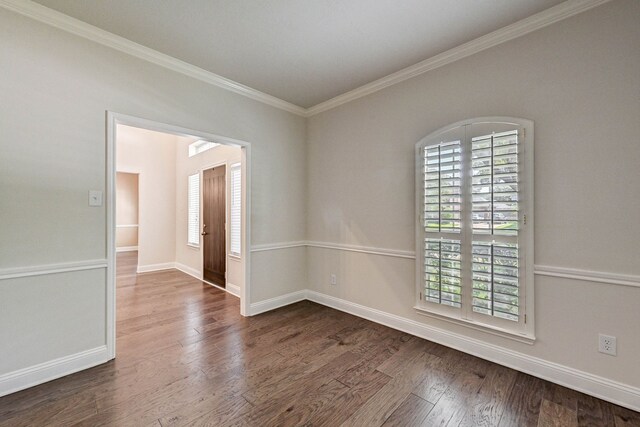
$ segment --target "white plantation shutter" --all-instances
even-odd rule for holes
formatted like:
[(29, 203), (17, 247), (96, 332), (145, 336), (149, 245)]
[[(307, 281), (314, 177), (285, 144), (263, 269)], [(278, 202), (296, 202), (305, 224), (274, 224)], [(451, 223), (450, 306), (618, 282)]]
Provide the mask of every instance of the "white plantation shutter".
[(462, 291), (461, 276), (461, 241), (459, 236), (461, 229), (461, 180), (462, 176), (461, 149), (461, 141), (456, 139), (443, 141), (425, 148), (423, 157), (424, 197), (423, 223), (426, 236), (424, 244), (425, 301), (460, 308)]
[(473, 242), (472, 250), (473, 262), (472, 266), (473, 292), (473, 311), (480, 313), (518, 322), (519, 306), (519, 291), (518, 248), (517, 244), (488, 242)]
[(233, 255), (240, 256), (241, 252), (241, 169), (240, 164), (231, 165), (231, 191), (230, 236), (230, 250)]
[(426, 300), (435, 303), (453, 306), (454, 307), (460, 307), (461, 303), (461, 264), (460, 260), (461, 252), (460, 240), (432, 239), (427, 238), (425, 241), (425, 294)]
[[(478, 136), (471, 139), (472, 207), (473, 235), (492, 234), (492, 242), (487, 242), (473, 240), (472, 248), (473, 311), (517, 322), (519, 313), (519, 263), (517, 237), (519, 228), (519, 175), (518, 130)], [(513, 236), (517, 239), (510, 239), (503, 236)]]
[(200, 240), (199, 228), (200, 198), (200, 180), (199, 173), (188, 176), (188, 239), (187, 244), (195, 246), (199, 246)]
[(472, 158), (471, 162), (472, 176), (472, 190), (473, 232), (478, 234), (517, 235), (518, 225), (518, 136), (516, 130), (509, 132), (480, 136), (472, 139)]
[(460, 221), (461, 201), (461, 152), (460, 141), (453, 141), (439, 144), (425, 148), (424, 164), (425, 176), (425, 194), (424, 213), (426, 232), (441, 232), (446, 231), (459, 233), (461, 225)]
[[(523, 335), (533, 330), (525, 321), (525, 305), (531, 309), (532, 300), (525, 304), (525, 289), (526, 276), (524, 267), (532, 259), (527, 256), (533, 245), (527, 239), (531, 235), (522, 206), (532, 206), (532, 194), (523, 191), (532, 187), (532, 174), (523, 175), (525, 163), (523, 143), (525, 127), (532, 127), (531, 122), (511, 122), (471, 121), (456, 125), (426, 138), (418, 146), (418, 196), (420, 221), (417, 234), (419, 258), (417, 267), (420, 303), (417, 308), (465, 321), (514, 332)], [(528, 177), (527, 187), (523, 183), (524, 176)]]

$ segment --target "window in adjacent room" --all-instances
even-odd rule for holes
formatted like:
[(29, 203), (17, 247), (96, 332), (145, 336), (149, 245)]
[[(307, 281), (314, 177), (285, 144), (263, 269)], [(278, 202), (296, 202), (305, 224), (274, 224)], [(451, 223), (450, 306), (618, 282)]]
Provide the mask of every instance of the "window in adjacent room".
[(220, 144), (203, 140), (199, 140), (192, 143), (188, 145), (188, 156), (191, 157), (204, 152), (215, 147), (219, 146)]
[(195, 247), (199, 247), (200, 241), (199, 227), (200, 201), (200, 177), (198, 173), (188, 176), (188, 237), (187, 244)]
[(230, 229), (230, 254), (239, 257), (241, 253), (241, 165), (238, 163), (231, 166), (230, 170), (231, 182), (231, 188)]
[(534, 338), (533, 318), (533, 125), (531, 121), (515, 119), (479, 119), (451, 125), (423, 139), (417, 146), (417, 257), (418, 311), (509, 336), (517, 335), (528, 341)]

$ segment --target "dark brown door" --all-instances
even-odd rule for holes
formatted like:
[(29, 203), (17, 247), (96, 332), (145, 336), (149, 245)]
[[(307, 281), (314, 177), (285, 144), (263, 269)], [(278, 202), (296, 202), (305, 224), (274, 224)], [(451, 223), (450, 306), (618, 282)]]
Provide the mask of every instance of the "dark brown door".
[(203, 171), (203, 232), (204, 260), (203, 271), (204, 279), (225, 288), (226, 256), (226, 243), (225, 239), (226, 235), (225, 229), (226, 215), (225, 181), (226, 167), (224, 165)]

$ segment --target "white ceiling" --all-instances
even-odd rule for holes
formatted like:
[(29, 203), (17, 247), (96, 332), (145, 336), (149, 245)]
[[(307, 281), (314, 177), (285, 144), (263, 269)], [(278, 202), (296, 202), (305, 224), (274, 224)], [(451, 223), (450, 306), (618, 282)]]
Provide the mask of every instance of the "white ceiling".
[(100, 28), (232, 80), (305, 108), (312, 106), (539, 12), (562, 2), (562, 0), (108, 0), (35, 0), (36, 2)]

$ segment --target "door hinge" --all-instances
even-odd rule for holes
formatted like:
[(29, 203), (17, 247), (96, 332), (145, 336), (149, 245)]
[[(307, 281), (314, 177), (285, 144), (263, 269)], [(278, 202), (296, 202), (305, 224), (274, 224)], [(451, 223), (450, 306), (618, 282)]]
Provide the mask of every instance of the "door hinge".
[(420, 291), (419, 296), (421, 302), (422, 300), (422, 294)]
[(527, 223), (527, 216), (525, 213), (523, 216), (523, 224), (526, 225)]
[(524, 318), (524, 322), (526, 325), (527, 321), (527, 316), (525, 313)]

